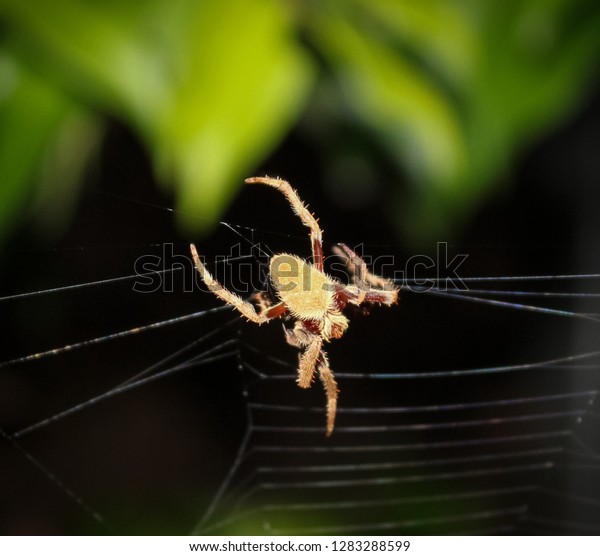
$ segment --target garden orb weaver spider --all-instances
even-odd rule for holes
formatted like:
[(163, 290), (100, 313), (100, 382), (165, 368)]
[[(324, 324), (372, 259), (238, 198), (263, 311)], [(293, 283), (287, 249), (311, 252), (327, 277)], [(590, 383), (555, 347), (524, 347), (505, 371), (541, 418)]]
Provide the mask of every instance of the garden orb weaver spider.
[(327, 400), (326, 409), (326, 433), (328, 437), (333, 432), (337, 407), (337, 384), (323, 348), (324, 342), (340, 338), (348, 328), (349, 320), (341, 311), (348, 305), (381, 304), (389, 306), (398, 302), (398, 290), (391, 281), (370, 273), (362, 259), (343, 243), (333, 248), (334, 252), (343, 259), (353, 279), (353, 284), (346, 285), (325, 273), (321, 230), (316, 220), (287, 181), (268, 177), (246, 178), (245, 183), (261, 183), (275, 188), (287, 198), (294, 212), (309, 229), (312, 251), (312, 263), (290, 254), (276, 254), (270, 259), (269, 268), (270, 279), (279, 300), (273, 301), (265, 294), (256, 295), (259, 310), (252, 304), (224, 287), (212, 276), (202, 263), (194, 245), (190, 245), (193, 261), (203, 281), (214, 294), (238, 311), (249, 320), (260, 325), (273, 319), (286, 316), (296, 322), (291, 330), (284, 327), (286, 342), (300, 349), (297, 384), (302, 388), (309, 388), (316, 370), (324, 387)]

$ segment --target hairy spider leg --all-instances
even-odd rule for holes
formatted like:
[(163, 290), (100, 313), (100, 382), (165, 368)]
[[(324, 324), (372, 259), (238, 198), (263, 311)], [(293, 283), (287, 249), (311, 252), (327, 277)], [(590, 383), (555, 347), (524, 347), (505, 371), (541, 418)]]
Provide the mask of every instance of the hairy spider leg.
[(322, 350), (323, 342), (322, 337), (311, 334), (305, 338), (300, 335), (298, 330), (292, 331), (286, 330), (286, 338), (290, 344), (300, 348), (306, 347), (305, 351), (299, 355), (299, 362), (297, 384), (303, 388), (309, 388), (316, 368), (325, 391), (327, 401), (326, 408), (326, 435), (330, 436), (333, 432), (337, 407), (338, 388), (332, 371), (331, 371), (326, 353)]
[(390, 306), (397, 303), (398, 299), (398, 289), (386, 290), (374, 289), (362, 290), (356, 285), (342, 287), (336, 291), (335, 296), (339, 307), (342, 309), (349, 303), (356, 305), (360, 305), (364, 303), (375, 303)]
[(327, 418), (326, 431), (326, 435), (330, 436), (334, 429), (335, 420), (337, 409), (338, 388), (333, 373), (330, 368), (327, 356), (325, 352), (321, 350), (318, 360), (317, 365), (319, 372), (319, 376), (325, 391), (327, 401), (326, 412)]
[(396, 290), (397, 288), (391, 280), (370, 273), (363, 259), (344, 243), (340, 243), (333, 248), (334, 253), (344, 259), (347, 266), (353, 277), (355, 283), (359, 286), (369, 284), (374, 287), (386, 290)]
[(277, 178), (266, 177), (253, 177), (245, 180), (246, 183), (261, 183), (272, 187), (283, 193), (289, 202), (295, 214), (301, 219), (302, 223), (310, 229), (310, 234), (313, 263), (318, 270), (324, 271), (324, 263), (322, 241), (322, 231), (319, 226), (317, 221), (299, 197), (296, 191), (287, 181)]
[(368, 273), (367, 267), (363, 259), (343, 243), (340, 243), (332, 247), (332, 252), (343, 260), (352, 278), (354, 284), (362, 289), (366, 289), (365, 277)]
[(259, 314), (264, 314), (269, 320), (280, 317), (284, 315), (288, 312), (288, 309), (284, 302), (279, 302), (279, 303), (271, 305)]
[(369, 272), (363, 259), (347, 246), (342, 243), (340, 243), (332, 249), (336, 255), (343, 259), (350, 273), (352, 274), (355, 288), (347, 286), (336, 293), (337, 298), (343, 302), (350, 302), (359, 305), (364, 302), (368, 302), (389, 305), (397, 303), (398, 295), (398, 290), (391, 280), (375, 275)]
[(253, 305), (227, 289), (218, 282), (203, 265), (197, 252), (195, 245), (191, 244), (190, 249), (195, 266), (203, 280), (211, 292), (241, 313), (245, 317), (249, 320), (258, 324), (264, 323), (272, 319), (283, 315), (288, 310), (283, 302), (273, 305), (258, 313)]
[(323, 342), (322, 337), (314, 335), (304, 351), (299, 357), (298, 377), (297, 380), (298, 386), (302, 388), (309, 388), (311, 385), (313, 375), (316, 367), (317, 361), (321, 353)]

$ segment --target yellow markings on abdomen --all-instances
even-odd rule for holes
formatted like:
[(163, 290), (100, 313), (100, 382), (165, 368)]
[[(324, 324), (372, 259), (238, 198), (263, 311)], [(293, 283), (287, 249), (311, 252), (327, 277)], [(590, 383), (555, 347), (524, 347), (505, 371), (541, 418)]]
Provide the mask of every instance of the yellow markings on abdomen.
[(328, 311), (335, 310), (334, 297), (337, 282), (307, 262), (297, 256), (286, 254), (277, 254), (270, 260), (270, 274), (273, 285), (279, 296), (294, 316), (303, 319), (322, 319)]

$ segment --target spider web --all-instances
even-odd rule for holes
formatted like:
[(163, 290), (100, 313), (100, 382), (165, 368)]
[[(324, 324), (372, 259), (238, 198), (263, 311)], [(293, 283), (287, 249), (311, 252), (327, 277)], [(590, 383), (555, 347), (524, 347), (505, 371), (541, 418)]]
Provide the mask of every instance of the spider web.
[[(323, 408), (319, 405), (307, 407), (287, 391), (295, 377), (293, 364), (270, 356), (241, 340), (237, 352), (238, 366), (245, 376), (244, 396), (248, 399), (247, 431), (236, 458), (217, 495), (196, 528), (197, 533), (216, 534), (234, 531), (249, 531), (276, 534), (360, 534), (403, 533), (424, 534), (553, 533), (558, 531), (582, 534), (598, 533), (600, 526), (598, 478), (600, 458), (591, 446), (599, 415), (592, 410), (597, 393), (598, 351), (518, 364), (455, 370), (345, 372), (338, 368), (335, 374), (342, 389), (337, 423), (333, 439), (323, 438)], [(516, 395), (500, 385), (508, 380), (520, 384)], [(571, 313), (572, 318), (585, 316)]]
[[(599, 322), (595, 313), (599, 275), (549, 275), (471, 279), (468, 292), (445, 288), (445, 281), (428, 290), (414, 283), (403, 289), (399, 309), (377, 309), (368, 317), (355, 316), (345, 337), (327, 347), (340, 391), (337, 424), (332, 438), (324, 437), (324, 395), (318, 382), (308, 392), (295, 386), (297, 352), (287, 346), (276, 324), (260, 327), (245, 324), (205, 292), (202, 310), (175, 308), (172, 317), (152, 321), (146, 331), (159, 330), (161, 341), (169, 344), (160, 357), (150, 353), (152, 364), (108, 387), (93, 383), (95, 394), (58, 410), (42, 408), (38, 417), (19, 427), (3, 426), (5, 441), (41, 471), (40, 475), (78, 505), (81, 513), (111, 525), (119, 519), (104, 511), (102, 498), (79, 479), (75, 489), (65, 473), (54, 475), (55, 462), (34, 457), (40, 446), (27, 441), (38, 433), (53, 446), (61, 445), (61, 424), (117, 400), (127, 408), (126, 396), (189, 371), (209, 370), (213, 378), (226, 369), (227, 376), (201, 385), (222, 392), (215, 407), (221, 432), (231, 425), (235, 432), (200, 455), (214, 473), (207, 479), (213, 499), (197, 496), (186, 504), (207, 508), (193, 530), (203, 534), (356, 534), (401, 533), (422, 534), (555, 533), (598, 534), (600, 527), (600, 460), (597, 430), (599, 415), (595, 409), (600, 351), (593, 350)], [(134, 324), (107, 335), (63, 345), (58, 356), (70, 358), (91, 349), (104, 350), (100, 343), (137, 342)], [(54, 359), (50, 349), (5, 361), (2, 367), (11, 368), (14, 361), (27, 367), (43, 363), (44, 370), (54, 372), (47, 361)], [(251, 246), (267, 232), (225, 225)], [(169, 343), (166, 331), (186, 321), (193, 328)], [(282, 236), (285, 243), (306, 242), (305, 236)], [(62, 364), (79, 368), (83, 360), (74, 359)], [(60, 399), (52, 407), (61, 408), (63, 390), (54, 388)], [(224, 262), (247, 259), (238, 253)], [(56, 437), (46, 431), (58, 427)]]

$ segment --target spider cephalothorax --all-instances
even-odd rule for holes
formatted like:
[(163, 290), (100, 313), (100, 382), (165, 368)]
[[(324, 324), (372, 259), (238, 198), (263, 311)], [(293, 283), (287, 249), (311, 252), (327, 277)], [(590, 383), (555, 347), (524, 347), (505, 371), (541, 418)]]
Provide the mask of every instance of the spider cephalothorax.
[(247, 178), (246, 183), (262, 183), (277, 189), (286, 196), (294, 211), (310, 230), (313, 262), (310, 263), (292, 254), (275, 254), (269, 263), (270, 279), (278, 299), (273, 302), (265, 293), (257, 296), (259, 311), (253, 305), (225, 288), (210, 274), (202, 263), (194, 245), (190, 246), (195, 265), (203, 280), (214, 294), (237, 310), (249, 320), (261, 324), (275, 318), (286, 316), (295, 320), (294, 328), (285, 330), (286, 342), (300, 349), (297, 384), (303, 388), (309, 388), (316, 369), (325, 389), (327, 400), (327, 436), (333, 432), (337, 405), (337, 386), (322, 344), (341, 337), (349, 325), (348, 319), (342, 312), (347, 305), (382, 304), (391, 305), (397, 302), (398, 290), (391, 281), (372, 274), (367, 269), (363, 260), (343, 243), (335, 247), (334, 252), (344, 260), (354, 282), (348, 286), (325, 274), (322, 242), (322, 232), (316, 220), (299, 198), (296, 191), (284, 180), (266, 177)]

